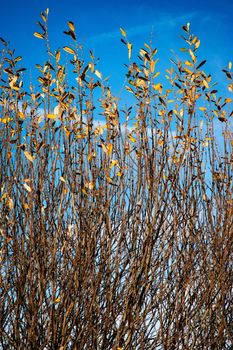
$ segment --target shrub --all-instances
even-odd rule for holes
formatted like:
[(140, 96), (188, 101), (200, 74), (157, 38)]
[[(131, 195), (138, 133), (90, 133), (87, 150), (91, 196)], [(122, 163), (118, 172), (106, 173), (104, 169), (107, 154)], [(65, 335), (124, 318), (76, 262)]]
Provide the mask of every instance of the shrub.
[[(232, 170), (232, 154), (233, 136), (230, 128), (231, 98), (220, 98), (211, 77), (202, 70), (205, 62), (196, 59), (200, 40), (190, 32), (189, 24), (183, 27), (185, 44), (185, 60), (172, 60), (173, 67), (167, 70), (167, 83), (161, 82), (156, 67), (158, 50), (147, 44), (140, 51), (137, 60), (132, 60), (132, 47), (123, 28), (121, 32), (129, 55), (126, 88), (134, 102), (130, 108), (121, 108), (121, 101), (115, 96), (97, 68), (93, 53), (85, 61), (76, 37), (74, 24), (69, 22), (66, 32), (72, 43), (63, 48), (71, 59), (68, 66), (63, 64), (60, 49), (53, 53), (49, 45), (47, 28), (48, 10), (41, 14), (40, 32), (34, 35), (45, 41), (49, 59), (42, 65), (37, 65), (39, 86), (36, 92), (31, 84), (29, 93), (23, 89), (24, 68), (18, 67), (21, 57), (17, 57), (2, 38), (1, 81), (1, 120), (0, 125), (1, 147), (1, 169), (0, 174), (1, 196), (1, 253), (0, 342), (3, 349), (230, 349), (232, 345), (232, 307), (230, 294), (232, 286), (232, 235), (233, 231)], [(227, 75), (229, 91), (233, 90), (231, 62), (223, 72)], [(76, 85), (69, 84), (68, 71), (71, 80), (76, 76)]]

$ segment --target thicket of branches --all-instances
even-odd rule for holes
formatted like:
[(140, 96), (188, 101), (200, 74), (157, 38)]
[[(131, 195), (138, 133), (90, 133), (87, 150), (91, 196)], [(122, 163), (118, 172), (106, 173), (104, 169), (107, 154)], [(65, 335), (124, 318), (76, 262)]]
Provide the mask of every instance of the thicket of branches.
[[(41, 14), (40, 32), (34, 35), (46, 42), (48, 61), (37, 66), (39, 73), (37, 89), (31, 85), (29, 93), (23, 89), (24, 67), (2, 38), (1, 77), (1, 107), (0, 134), (1, 140), (0, 201), (1, 211), (0, 220), (1, 268), (0, 293), (0, 349), (8, 349), (168, 349), (232, 349), (232, 238), (233, 228), (232, 173), (233, 161), (232, 156), (233, 136), (229, 125), (232, 114), (230, 98), (220, 98), (210, 75), (203, 71), (205, 61), (198, 60), (199, 39), (190, 32), (189, 24), (183, 27), (185, 48), (184, 57), (172, 60), (172, 67), (166, 71), (167, 83), (160, 83), (160, 75), (156, 72), (157, 50), (146, 44), (132, 60), (132, 44), (128, 41), (125, 31), (121, 31), (129, 58), (126, 88), (134, 101), (131, 107), (124, 108), (122, 101), (112, 94), (108, 83), (97, 69), (95, 57), (90, 52), (90, 58), (84, 60), (82, 50), (77, 40), (73, 23), (69, 21), (66, 33), (72, 43), (64, 48), (67, 54), (50, 49), (47, 30), (48, 10)], [(233, 88), (233, 75), (230, 64), (224, 69), (230, 94)], [(71, 58), (68, 66), (61, 62), (64, 54)], [(67, 77), (68, 70), (71, 81), (75, 77), (74, 84), (70, 84)]]

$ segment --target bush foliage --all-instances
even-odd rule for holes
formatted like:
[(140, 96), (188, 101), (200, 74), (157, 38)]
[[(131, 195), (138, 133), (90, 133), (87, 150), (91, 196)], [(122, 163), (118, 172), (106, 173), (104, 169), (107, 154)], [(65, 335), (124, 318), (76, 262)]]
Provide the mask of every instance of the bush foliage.
[[(211, 76), (204, 72), (205, 60), (198, 60), (199, 39), (191, 33), (189, 24), (183, 27), (183, 58), (172, 59), (172, 67), (167, 70), (165, 83), (156, 70), (157, 50), (147, 43), (134, 58), (125, 30), (121, 28), (122, 40), (128, 54), (125, 90), (133, 104), (128, 108), (112, 93), (108, 81), (102, 78), (93, 53), (86, 59), (77, 40), (73, 22), (68, 22), (68, 28), (65, 32), (70, 43), (62, 50), (52, 51), (48, 39), (48, 9), (41, 16), (40, 31), (33, 34), (46, 43), (47, 61), (37, 67), (39, 74), (37, 91), (31, 83), (28, 93), (23, 86), (24, 68), (7, 43), (2, 38), (0, 114), (1, 159), (0, 182), (0, 234), (1, 253), (0, 338), (1, 349), (116, 349), (232, 349), (232, 240), (233, 226), (232, 175), (233, 161), (232, 156), (233, 136), (230, 126), (232, 99), (219, 97)], [(230, 62), (224, 70), (230, 95), (233, 89), (233, 75)], [(62, 63), (65, 56), (69, 58), (69, 64)]]

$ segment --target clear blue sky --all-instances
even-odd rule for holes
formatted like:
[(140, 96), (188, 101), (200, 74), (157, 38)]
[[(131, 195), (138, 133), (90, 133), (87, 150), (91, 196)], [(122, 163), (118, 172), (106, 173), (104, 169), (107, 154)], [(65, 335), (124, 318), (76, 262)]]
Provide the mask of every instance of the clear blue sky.
[(182, 32), (181, 27), (184, 23), (191, 22), (191, 31), (201, 39), (201, 44), (199, 56), (201, 60), (207, 58), (206, 67), (209, 73), (213, 74), (214, 78), (219, 81), (221, 89), (226, 80), (221, 70), (231, 60), (233, 61), (233, 0), (201, 0), (192, 1), (182, 0), (165, 1), (151, 0), (119, 0), (109, 1), (50, 0), (46, 1), (38, 0), (2, 1), (1, 7), (0, 36), (11, 42), (11, 47), (16, 49), (17, 55), (22, 55), (24, 59), (23, 64), (28, 69), (34, 69), (35, 63), (43, 63), (43, 41), (35, 38), (32, 34), (39, 29), (36, 23), (40, 18), (40, 14), (47, 6), (50, 10), (49, 17), (50, 39), (52, 48), (61, 47), (69, 42), (63, 32), (67, 27), (67, 21), (72, 20), (75, 24), (78, 37), (87, 48), (94, 49), (96, 56), (101, 57), (100, 69), (105, 76), (111, 75), (111, 82), (113, 86), (120, 87), (123, 82), (123, 77), (120, 73), (124, 70), (123, 64), (128, 62), (126, 49), (120, 41), (121, 37), (119, 27), (123, 27), (127, 32), (130, 41), (134, 42), (134, 52), (142, 46), (144, 42), (149, 42), (152, 30), (154, 34), (154, 44), (158, 49), (161, 70), (169, 68), (170, 64), (168, 58), (173, 56), (169, 49), (173, 49), (179, 54), (179, 47), (185, 46), (179, 36)]

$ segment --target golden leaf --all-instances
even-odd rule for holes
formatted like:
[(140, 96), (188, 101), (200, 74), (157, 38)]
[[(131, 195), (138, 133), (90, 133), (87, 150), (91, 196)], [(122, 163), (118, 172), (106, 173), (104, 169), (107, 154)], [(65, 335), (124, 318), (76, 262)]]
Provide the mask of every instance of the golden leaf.
[(67, 46), (66, 46), (62, 48), (64, 49), (63, 50), (69, 53), (70, 54), (76, 55), (76, 52), (71, 48)]
[(102, 79), (102, 77), (101, 73), (97, 70), (95, 70), (95, 75), (100, 79)]
[(58, 63), (60, 59), (60, 49), (58, 49), (55, 56), (56, 62)]
[(206, 107), (199, 107), (199, 110), (204, 111), (206, 110)]
[(205, 80), (203, 80), (203, 85), (207, 88), (209, 88), (208, 82)]
[(195, 44), (195, 49), (199, 48), (200, 44), (200, 40), (198, 40)]
[(66, 182), (65, 178), (61, 176), (60, 179), (62, 182), (66, 183)]
[(133, 134), (128, 134), (128, 139), (129, 137), (130, 141), (134, 143), (135, 141), (136, 143), (136, 139), (131, 135)]
[(47, 118), (52, 119), (58, 118), (57, 117), (57, 115), (51, 114), (47, 114)]
[(126, 36), (126, 31), (122, 28), (120, 28), (121, 33), (125, 38)]
[(189, 62), (191, 61), (186, 60), (185, 63), (185, 65), (187, 65), (191, 67), (193, 67), (193, 63)]
[(108, 144), (106, 147), (103, 143), (102, 146), (103, 150), (109, 157), (111, 155), (113, 147), (112, 144)]
[(192, 51), (193, 50), (189, 50), (190, 55), (193, 61), (195, 62), (196, 61), (196, 57)]
[(128, 56), (130, 60), (132, 53), (132, 43), (127, 43), (128, 52)]
[(34, 36), (41, 39), (44, 39), (44, 35), (41, 34), (37, 32), (36, 33), (35, 31)]
[(153, 85), (154, 90), (158, 90), (162, 89), (162, 85), (163, 84), (159, 83), (155, 85)]
[(61, 299), (62, 298), (58, 297), (55, 299), (55, 303), (59, 303)]
[(111, 162), (110, 169), (115, 166), (115, 165), (119, 167), (118, 161), (116, 160), (111, 160)]
[(74, 32), (75, 30), (74, 24), (71, 20), (70, 22), (69, 20), (68, 25), (70, 29), (70, 30)]
[(33, 162), (34, 161), (34, 157), (27, 151), (24, 151), (24, 154), (29, 161)]
[(25, 116), (23, 112), (19, 112), (19, 116), (21, 119), (25, 119)]
[(2, 118), (1, 117), (0, 122), (5, 124), (13, 120), (12, 118)]
[(25, 189), (29, 192), (33, 191), (32, 190), (30, 186), (28, 186), (25, 182), (23, 185)]

